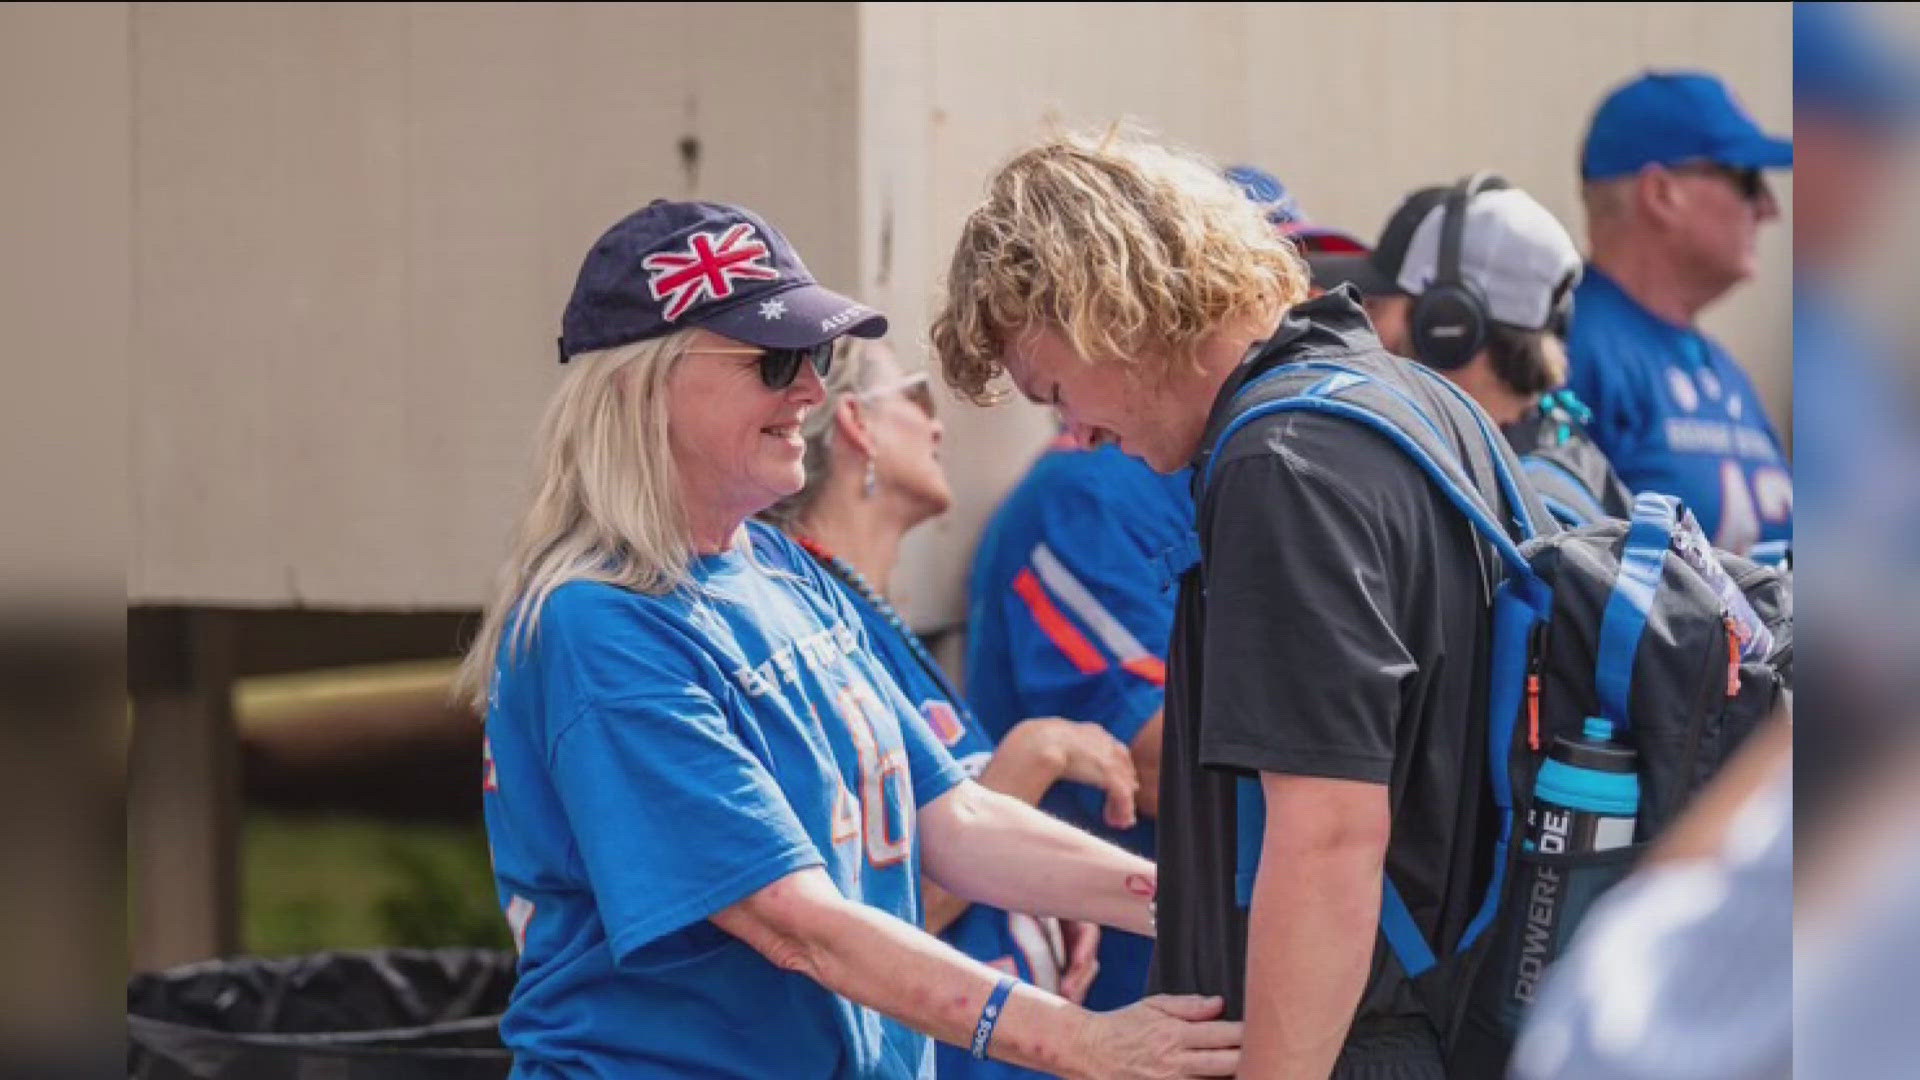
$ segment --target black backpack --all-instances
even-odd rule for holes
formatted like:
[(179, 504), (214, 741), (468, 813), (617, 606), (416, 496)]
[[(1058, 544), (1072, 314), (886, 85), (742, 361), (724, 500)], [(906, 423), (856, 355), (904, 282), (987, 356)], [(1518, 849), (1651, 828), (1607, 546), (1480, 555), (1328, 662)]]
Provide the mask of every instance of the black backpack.
[[(1515, 455), (1484, 412), (1455, 385), (1422, 366), (1403, 361), (1390, 370), (1410, 380), (1427, 379), (1464, 403), (1477, 420), (1487, 453), (1464, 463), (1425, 409), (1395, 380), (1337, 362), (1311, 359), (1271, 368), (1241, 386), (1201, 471), (1200, 493), (1227, 443), (1255, 419), (1291, 410), (1337, 416), (1370, 428), (1406, 453), (1499, 554), (1503, 577), (1492, 584), (1493, 646), (1489, 677), (1488, 778), (1500, 828), (1488, 892), (1458, 942), (1428, 943), (1390, 878), (1383, 883), (1382, 935), (1436, 1021), (1455, 1076), (1501, 1076), (1521, 1014), (1546, 963), (1559, 953), (1595, 897), (1615, 883), (1790, 690), (1791, 597), (1780, 571), (1706, 546), (1679, 501), (1652, 493), (1637, 498), (1633, 521), (1610, 520), (1566, 531), (1545, 512)], [(1589, 854), (1548, 854), (1525, 850), (1519, 835), (1530, 818), (1536, 774), (1557, 736), (1579, 737), (1588, 717), (1611, 719), (1618, 739), (1637, 750), (1641, 796), (1633, 845)], [(1717, 562), (1752, 611), (1735, 613), (1718, 589), (1710, 562)], [(1552, 905), (1529, 893), (1544, 878), (1556, 886)]]

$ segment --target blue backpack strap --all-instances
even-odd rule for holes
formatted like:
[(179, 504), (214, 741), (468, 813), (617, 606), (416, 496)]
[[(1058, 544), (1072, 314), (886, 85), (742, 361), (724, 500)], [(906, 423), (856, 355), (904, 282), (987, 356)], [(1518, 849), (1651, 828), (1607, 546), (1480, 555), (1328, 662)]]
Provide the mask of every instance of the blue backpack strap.
[(1666, 555), (1679, 521), (1679, 503), (1673, 497), (1654, 492), (1644, 492), (1637, 497), (1616, 581), (1603, 613), (1596, 659), (1595, 685), (1603, 710), (1620, 733), (1631, 728), (1629, 709), (1632, 675), (1638, 647), (1643, 636), (1662, 575)]
[(1367, 407), (1329, 397), (1314, 397), (1303, 395), (1259, 403), (1249, 408), (1226, 427), (1208, 460), (1203, 483), (1209, 482), (1218, 451), (1230, 437), (1252, 420), (1286, 411), (1314, 412), (1346, 418), (1376, 431), (1406, 453), (1433, 481), (1452, 504), (1462, 512), (1480, 535), (1495, 547), (1511, 573), (1531, 578), (1535, 575), (1531, 566), (1509, 534), (1497, 523), (1476, 492), (1462, 484), (1451, 469), (1437, 460), (1397, 424)]
[[(1536, 485), (1548, 510), (1564, 524), (1575, 528), (1608, 518), (1606, 512), (1592, 496), (1586, 486), (1572, 470), (1560, 462), (1537, 455), (1527, 455), (1521, 459), (1523, 468), (1530, 476), (1542, 478)], [(1554, 496), (1565, 495), (1570, 503)], [(1552, 485), (1552, 495), (1547, 490), (1548, 484)]]
[(1499, 832), (1495, 846), (1492, 876), (1478, 912), (1469, 923), (1457, 948), (1463, 952), (1475, 943), (1496, 917), (1504, 887), (1515, 816), (1511, 772), (1507, 766), (1516, 738), (1516, 727), (1521, 713), (1529, 655), (1535, 631), (1551, 616), (1553, 597), (1551, 589), (1540, 577), (1515, 578), (1502, 583), (1494, 597), (1489, 689), (1488, 780), (1499, 817)]
[(1235, 780), (1236, 818), (1235, 896), (1237, 905), (1243, 909), (1250, 908), (1264, 836), (1266, 817), (1263, 787), (1257, 777), (1239, 776)]
[(1436, 957), (1414, 919), (1401, 894), (1390, 878), (1383, 876), (1381, 930), (1396, 958), (1409, 978), (1416, 978), (1435, 966)]
[(1494, 429), (1488, 416), (1468, 394), (1455, 383), (1423, 364), (1412, 364), (1413, 368), (1430, 381), (1462, 403), (1474, 418), (1491, 457), (1502, 495), (1507, 502), (1515, 527), (1524, 538), (1532, 538), (1541, 532), (1541, 524), (1533, 519), (1531, 509), (1506, 462), (1503, 451), (1507, 445), (1503, 436)]

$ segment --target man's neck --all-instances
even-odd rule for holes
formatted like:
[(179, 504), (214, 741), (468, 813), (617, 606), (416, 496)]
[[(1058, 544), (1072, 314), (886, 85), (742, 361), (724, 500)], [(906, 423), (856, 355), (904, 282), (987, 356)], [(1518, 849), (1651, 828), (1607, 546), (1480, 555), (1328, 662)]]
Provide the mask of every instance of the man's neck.
[(1221, 389), (1238, 368), (1253, 345), (1269, 337), (1279, 322), (1281, 313), (1277, 311), (1269, 316), (1256, 316), (1222, 328), (1203, 343), (1197, 356), (1197, 370), (1189, 368), (1173, 383), (1183, 411), (1189, 419), (1194, 446), (1189, 458), (1198, 453), (1200, 440), (1204, 438), (1206, 425)]
[(1594, 265), (1640, 306), (1671, 326), (1692, 328), (1701, 311), (1726, 292), (1725, 286), (1699, 280), (1651, 242), (1639, 242), (1621, 238), (1610, 242), (1595, 238), (1591, 259)]
[(891, 575), (898, 562), (900, 541), (907, 529), (884, 491), (865, 495), (852, 482), (832, 485), (799, 524), (798, 533), (848, 564), (884, 595), (889, 591)]

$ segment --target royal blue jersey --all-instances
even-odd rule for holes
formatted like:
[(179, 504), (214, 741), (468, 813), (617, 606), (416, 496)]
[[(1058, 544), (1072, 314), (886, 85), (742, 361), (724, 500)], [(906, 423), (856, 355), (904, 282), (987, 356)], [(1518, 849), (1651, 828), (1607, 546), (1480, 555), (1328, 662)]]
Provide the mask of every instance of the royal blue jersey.
[[(1053, 716), (1100, 724), (1125, 745), (1161, 710), (1176, 591), (1167, 563), (1190, 545), (1193, 518), (1189, 471), (1163, 477), (1113, 446), (1084, 451), (1062, 441), (1043, 454), (1000, 506), (982, 536), (970, 576), (966, 676), (969, 699), (984, 728), (997, 739), (1023, 718)], [(1103, 933), (1100, 973), (1087, 999), (1089, 1008), (1108, 1009), (1131, 1003), (1144, 994), (1151, 942), (1110, 929)], [(1114, 831), (1103, 822), (1104, 793), (1097, 788), (1064, 782), (1042, 804), (1057, 816), (1151, 859), (1154, 854), (1153, 825), (1145, 821), (1130, 830)]]
[(1744, 554), (1758, 543), (1774, 544), (1791, 540), (1793, 500), (1792, 479), (1776, 435), (1745, 371), (1715, 342), (1696, 329), (1668, 324), (1645, 309), (1596, 267), (1589, 265), (1576, 293), (1569, 342), (1571, 388), (1593, 413), (1590, 433), (1629, 489), (1673, 494), (1687, 504), (1717, 547)]
[(515, 1058), (515, 1077), (728, 1077), (805, 1076), (923, 1080), (933, 1074), (932, 1040), (772, 963), (708, 919), (795, 870), (822, 866), (844, 895), (916, 926), (920, 920), (915, 811), (963, 779), (960, 770), (869, 651), (858, 614), (801, 554), (796, 572), (777, 571), (738, 549), (695, 561), (689, 586), (656, 598), (600, 583), (572, 582), (555, 589), (542, 609), (530, 647), (514, 655), (503, 640), (486, 725), (485, 811), (499, 896), (520, 949), (519, 980), (500, 1029)]
[[(993, 753), (994, 744), (933, 658), (906, 638), (912, 632), (855, 588), (849, 587), (829, 567), (827, 575), (842, 591), (844, 600), (859, 612), (872, 649), (910, 701), (929, 732), (944, 745), (969, 777), (978, 778)], [(968, 956), (1050, 991), (1058, 991), (1063, 945), (1054, 922), (973, 903), (939, 936)], [(938, 1080), (1037, 1080), (1048, 1075), (998, 1061), (974, 1059), (967, 1049), (942, 1043), (936, 1045)], [(780, 566), (785, 555), (769, 546), (761, 552), (769, 563)]]

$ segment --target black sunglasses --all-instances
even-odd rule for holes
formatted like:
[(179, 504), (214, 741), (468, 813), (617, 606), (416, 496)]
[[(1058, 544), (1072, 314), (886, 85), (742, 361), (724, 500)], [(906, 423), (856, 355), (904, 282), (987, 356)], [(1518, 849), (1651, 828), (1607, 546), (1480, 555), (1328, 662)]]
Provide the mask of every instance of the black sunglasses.
[(1749, 202), (1758, 201), (1767, 190), (1763, 171), (1757, 168), (1741, 168), (1710, 161), (1692, 163), (1673, 169), (1678, 173), (1719, 177), (1732, 184), (1742, 197)]
[(833, 354), (833, 342), (829, 341), (810, 347), (785, 349), (771, 348), (691, 348), (688, 353), (700, 353), (754, 355), (758, 357), (759, 376), (769, 390), (779, 391), (787, 389), (794, 382), (803, 363), (809, 363), (823, 380), (831, 369)]

